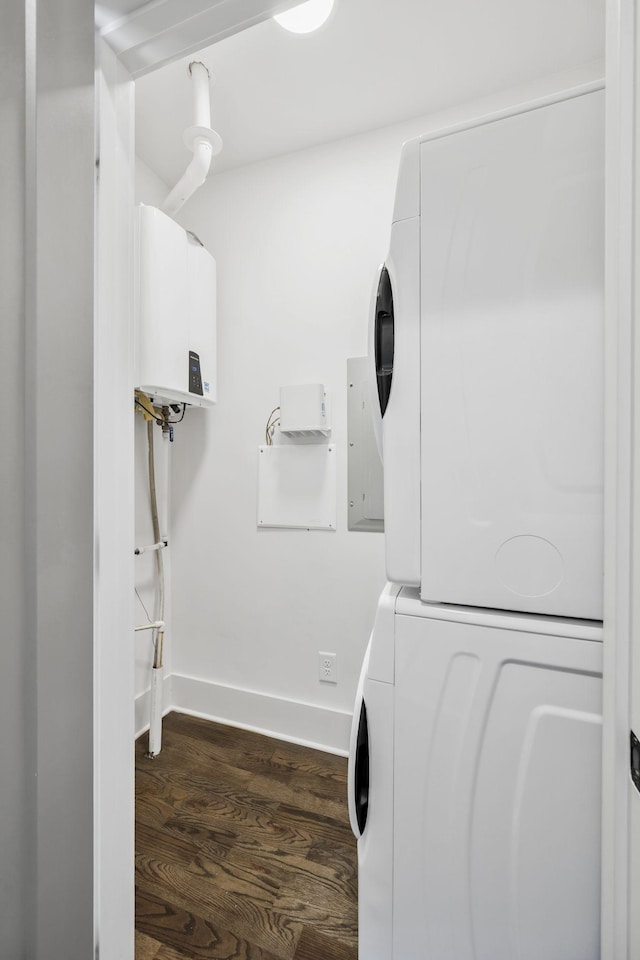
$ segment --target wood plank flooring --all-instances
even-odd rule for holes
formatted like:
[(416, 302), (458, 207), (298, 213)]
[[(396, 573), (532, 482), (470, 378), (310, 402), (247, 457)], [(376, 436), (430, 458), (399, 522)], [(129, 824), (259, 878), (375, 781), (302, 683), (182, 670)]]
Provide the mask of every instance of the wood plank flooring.
[(357, 872), (356, 845), (349, 826), (346, 799), (346, 759), (207, 721), (172, 713), (164, 719), (162, 752), (156, 760), (146, 759), (147, 736), (142, 736), (136, 744), (136, 960), (357, 960)]

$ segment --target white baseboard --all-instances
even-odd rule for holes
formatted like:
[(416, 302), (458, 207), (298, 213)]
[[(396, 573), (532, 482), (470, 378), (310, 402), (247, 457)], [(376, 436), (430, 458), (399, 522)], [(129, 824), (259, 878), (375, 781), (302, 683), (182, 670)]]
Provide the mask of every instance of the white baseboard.
[[(178, 712), (211, 720), (347, 757), (351, 724), (351, 713), (331, 709), (181, 675), (173, 674), (171, 678), (171, 709)], [(136, 701), (136, 718), (138, 718), (138, 701)]]

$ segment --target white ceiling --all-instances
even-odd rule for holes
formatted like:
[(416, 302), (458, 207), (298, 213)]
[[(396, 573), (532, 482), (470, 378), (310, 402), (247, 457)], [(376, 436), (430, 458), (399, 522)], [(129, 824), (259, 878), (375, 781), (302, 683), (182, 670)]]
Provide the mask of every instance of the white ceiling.
[(191, 156), (182, 143), (182, 131), (193, 122), (190, 80), (186, 69), (191, 59), (202, 59), (216, 77), (212, 90), (212, 124), (224, 140), (224, 150), (214, 163), (214, 172), (416, 117), (604, 58), (604, 0), (335, 0), (335, 10), (324, 28), (312, 35), (296, 36), (285, 32), (271, 19), (136, 80), (136, 152), (169, 185), (178, 179)]

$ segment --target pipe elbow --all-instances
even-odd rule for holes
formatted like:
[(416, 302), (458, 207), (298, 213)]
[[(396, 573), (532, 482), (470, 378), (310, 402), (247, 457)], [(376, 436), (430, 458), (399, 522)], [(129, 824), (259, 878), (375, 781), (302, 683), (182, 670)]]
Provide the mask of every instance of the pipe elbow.
[(206, 66), (201, 61), (192, 61), (189, 66), (189, 72), (193, 81), (195, 125), (184, 131), (184, 143), (192, 150), (193, 156), (187, 168), (177, 183), (169, 193), (161, 207), (164, 212), (171, 216), (178, 212), (195, 191), (204, 184), (210, 169), (213, 156), (222, 150), (222, 139), (210, 126), (209, 88), (211, 77)]
[(194, 145), (194, 153), (187, 172), (198, 188), (205, 182), (210, 169), (213, 155), (211, 143), (204, 139), (199, 138)]
[(206, 140), (200, 139), (194, 146), (194, 153), (191, 161), (181, 178), (166, 198), (161, 209), (170, 216), (176, 213), (192, 195), (205, 181), (210, 168), (212, 157), (212, 146)]

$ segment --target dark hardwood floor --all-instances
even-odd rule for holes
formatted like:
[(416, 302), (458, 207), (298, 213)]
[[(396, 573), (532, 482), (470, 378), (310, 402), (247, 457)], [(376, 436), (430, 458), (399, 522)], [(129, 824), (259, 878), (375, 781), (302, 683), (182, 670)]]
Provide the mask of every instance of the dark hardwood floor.
[(357, 960), (357, 890), (356, 845), (349, 827), (346, 799), (346, 759), (222, 725), (173, 713), (164, 719), (162, 752), (156, 760), (146, 759), (147, 735), (136, 743), (136, 960)]

